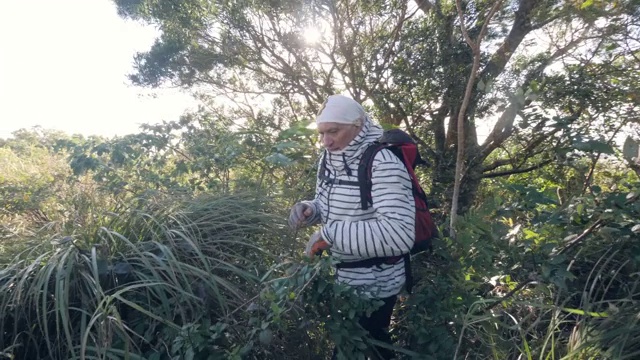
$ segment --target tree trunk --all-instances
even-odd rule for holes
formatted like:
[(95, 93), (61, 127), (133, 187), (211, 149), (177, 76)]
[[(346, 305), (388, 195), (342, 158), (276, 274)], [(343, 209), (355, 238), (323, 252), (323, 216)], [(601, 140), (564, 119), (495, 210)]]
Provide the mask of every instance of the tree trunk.
[[(446, 211), (451, 208), (451, 201), (453, 194), (455, 174), (455, 163), (456, 151), (453, 149), (444, 154), (445, 156), (436, 158), (432, 171), (432, 180), (429, 195), (433, 208), (440, 208)], [(467, 148), (464, 164), (466, 172), (461, 182), (460, 189), (458, 209), (458, 214), (464, 214), (472, 206), (482, 180), (483, 168), (483, 159), (473, 158), (477, 154), (476, 147), (470, 144)]]

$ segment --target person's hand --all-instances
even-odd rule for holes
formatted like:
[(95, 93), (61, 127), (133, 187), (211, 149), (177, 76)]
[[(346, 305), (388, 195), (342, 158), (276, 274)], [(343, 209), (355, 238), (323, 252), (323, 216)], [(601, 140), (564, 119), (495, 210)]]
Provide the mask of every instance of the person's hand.
[(306, 246), (305, 251), (305, 255), (311, 258), (325, 250), (329, 249), (330, 245), (322, 238), (319, 230), (312, 234), (309, 241)]
[(298, 202), (292, 207), (288, 222), (289, 227), (293, 229), (298, 229), (306, 225), (306, 220), (314, 215), (315, 211), (313, 207), (306, 203), (302, 202)]

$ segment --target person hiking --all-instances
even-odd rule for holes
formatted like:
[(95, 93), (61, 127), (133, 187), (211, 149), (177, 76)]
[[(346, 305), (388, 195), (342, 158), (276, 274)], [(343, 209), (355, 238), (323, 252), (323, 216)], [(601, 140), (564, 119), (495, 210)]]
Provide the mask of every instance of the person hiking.
[[(383, 301), (383, 305), (368, 317), (364, 316), (358, 320), (372, 338), (390, 344), (391, 340), (388, 330), (394, 306), (398, 295), (406, 282), (404, 256), (410, 252), (415, 240), (415, 207), (412, 189), (412, 181), (403, 162), (390, 149), (382, 149), (374, 155), (371, 170), (371, 206), (364, 210), (361, 204), (361, 193), (358, 184), (358, 168), (365, 150), (383, 135), (383, 129), (371, 120), (361, 105), (352, 99), (342, 95), (331, 95), (323, 104), (316, 118), (317, 129), (324, 151), (318, 172), (315, 199), (298, 202), (290, 209), (289, 226), (295, 229), (321, 224), (320, 228), (310, 237), (305, 250), (307, 256), (313, 257), (328, 249), (339, 262), (336, 273), (338, 282), (354, 287), (362, 296)], [(380, 347), (375, 348), (382, 359), (393, 358), (393, 351)], [(367, 259), (395, 258), (393, 263), (379, 262), (374, 265), (366, 265)]]

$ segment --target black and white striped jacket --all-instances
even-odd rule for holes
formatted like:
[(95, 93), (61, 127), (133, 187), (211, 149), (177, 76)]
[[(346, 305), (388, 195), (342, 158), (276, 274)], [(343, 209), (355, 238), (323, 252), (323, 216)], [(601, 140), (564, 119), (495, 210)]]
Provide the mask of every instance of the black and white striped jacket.
[[(322, 222), (322, 238), (330, 244), (332, 255), (343, 262), (356, 261), (370, 258), (396, 256), (409, 253), (415, 240), (415, 204), (413, 198), (411, 181), (403, 162), (389, 150), (383, 149), (376, 154), (373, 161), (372, 176), (372, 206), (366, 210), (361, 209), (360, 193), (358, 187), (327, 182), (322, 180), (319, 172), (315, 200), (308, 202), (316, 209), (314, 218), (308, 222)], [(405, 283), (404, 259), (395, 264), (385, 264), (368, 268), (342, 268), (337, 270), (337, 281), (359, 288), (365, 296), (372, 298), (382, 298), (398, 294)], [(357, 169), (365, 149), (382, 135), (382, 128), (367, 118), (359, 135), (344, 149), (337, 152), (325, 152), (327, 173), (325, 175), (332, 179), (348, 181), (357, 181)]]

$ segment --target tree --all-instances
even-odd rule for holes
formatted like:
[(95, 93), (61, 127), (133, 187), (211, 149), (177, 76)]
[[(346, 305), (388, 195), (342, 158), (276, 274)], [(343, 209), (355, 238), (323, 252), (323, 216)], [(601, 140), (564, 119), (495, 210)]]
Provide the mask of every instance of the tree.
[[(149, 51), (137, 54), (135, 71), (130, 77), (134, 84), (155, 87), (169, 84), (188, 88), (214, 99), (228, 98), (245, 104), (242, 95), (252, 95), (265, 102), (278, 101), (289, 108), (283, 122), (295, 123), (310, 119), (327, 95), (343, 91), (366, 105), (381, 122), (395, 126), (404, 125), (420, 144), (433, 165), (431, 193), (451, 198), (454, 181), (457, 131), (455, 120), (459, 114), (474, 56), (461, 34), (455, 2), (441, 0), (395, 1), (321, 1), (275, 0), (270, 2), (138, 0), (115, 0), (121, 16), (144, 21), (159, 27), (161, 34)], [(516, 0), (504, 2), (492, 19), (486, 18), (493, 1), (461, 1), (464, 23), (470, 37), (475, 39), (486, 22), (488, 31), (481, 50), (478, 74), (474, 81), (467, 109), (463, 114), (465, 147), (459, 211), (465, 212), (472, 203), (482, 179), (530, 171), (555, 161), (558, 151), (564, 151), (575, 143), (595, 136), (589, 123), (608, 121), (592, 111), (603, 104), (617, 110), (638, 108), (638, 98), (612, 95), (603, 84), (621, 78), (621, 63), (627, 62), (625, 71), (638, 75), (638, 25), (632, 21), (640, 14), (638, 1)], [(304, 34), (313, 29), (323, 34), (319, 41), (306, 41)], [(492, 119), (494, 124), (483, 142), (479, 134)], [(561, 79), (569, 80), (579, 91), (573, 93)], [(637, 84), (626, 83), (629, 88), (637, 91)], [(615, 121), (631, 121), (630, 115)], [(536, 38), (544, 39), (546, 44), (536, 43)]]
[(145, 123), (139, 133), (107, 139), (91, 138), (81, 142), (59, 140), (56, 145), (68, 153), (69, 163), (75, 175), (89, 174), (102, 188), (124, 200), (150, 190), (164, 193), (209, 192), (226, 194), (247, 191), (280, 197), (290, 201), (292, 196), (297, 197), (313, 180), (308, 149), (300, 144), (313, 145), (313, 131), (302, 126), (282, 126), (277, 106), (267, 113), (258, 109), (246, 108), (233, 108), (211, 105), (172, 121), (151, 125)]

